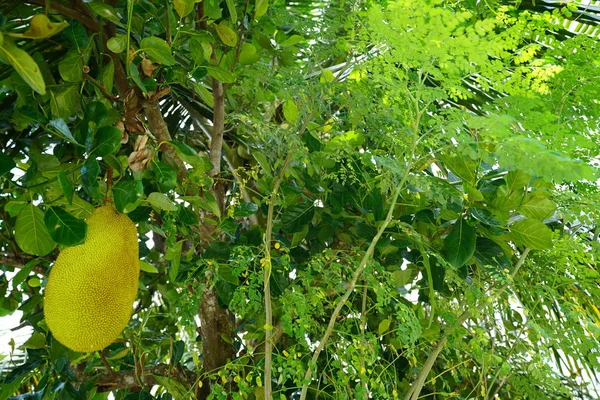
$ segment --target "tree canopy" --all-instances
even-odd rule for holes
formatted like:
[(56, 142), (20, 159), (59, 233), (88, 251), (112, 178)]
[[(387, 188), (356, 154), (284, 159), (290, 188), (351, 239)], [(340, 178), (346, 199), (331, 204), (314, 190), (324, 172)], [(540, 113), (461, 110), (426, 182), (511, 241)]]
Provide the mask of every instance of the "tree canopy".
[[(3, 0), (0, 9), (0, 316), (22, 315), (16, 332), (29, 328), (28, 340), (0, 357), (0, 399), (250, 399), (597, 399), (600, 347), (599, 234), (600, 99), (598, 22), (600, 6), (588, 1), (418, 0)], [(48, 275), (60, 250), (86, 241), (86, 218), (101, 204), (111, 204), (137, 225), (142, 273), (132, 318), (120, 338), (101, 352), (77, 353), (55, 340), (44, 321), (43, 298)]]

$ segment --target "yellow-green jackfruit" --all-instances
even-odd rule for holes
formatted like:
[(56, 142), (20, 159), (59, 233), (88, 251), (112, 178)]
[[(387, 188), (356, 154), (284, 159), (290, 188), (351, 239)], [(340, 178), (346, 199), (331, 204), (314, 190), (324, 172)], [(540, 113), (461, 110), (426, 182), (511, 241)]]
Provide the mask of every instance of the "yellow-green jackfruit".
[(59, 255), (49, 275), (45, 290), (44, 311), (47, 325), (57, 340), (70, 349), (82, 352), (89, 352), (103, 349), (116, 339), (127, 325), (132, 313), (132, 306), (137, 294), (139, 271), (139, 255), (136, 225), (126, 216), (119, 213), (111, 206), (104, 206), (96, 209), (87, 219), (88, 230), (85, 242), (81, 245), (65, 248)]

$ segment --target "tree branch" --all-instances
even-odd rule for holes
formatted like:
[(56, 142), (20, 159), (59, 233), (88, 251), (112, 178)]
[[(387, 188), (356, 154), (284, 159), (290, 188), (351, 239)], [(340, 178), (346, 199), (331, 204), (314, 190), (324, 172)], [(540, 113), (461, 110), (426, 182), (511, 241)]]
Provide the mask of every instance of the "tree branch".
[[(136, 370), (124, 370), (116, 372), (111, 375), (107, 374), (102, 375), (94, 384), (97, 388), (99, 392), (106, 392), (121, 389), (140, 389), (144, 387), (149, 387), (159, 384), (153, 375), (165, 376), (181, 383), (187, 388), (192, 388), (196, 383), (197, 379), (197, 375), (193, 372), (186, 369), (180, 365), (173, 366), (165, 364), (159, 364), (153, 366), (147, 367), (143, 372), (141, 376), (136, 376)], [(81, 380), (86, 379), (86, 377), (79, 376)]]
[[(33, 260), (38, 259), (36, 257), (26, 256), (21, 257), (21, 258), (14, 255), (4, 254), (0, 254), (0, 265), (4, 265), (20, 269), (24, 268), (27, 263)], [(46, 269), (38, 265), (33, 267), (32, 271), (45, 277), (46, 273)]]

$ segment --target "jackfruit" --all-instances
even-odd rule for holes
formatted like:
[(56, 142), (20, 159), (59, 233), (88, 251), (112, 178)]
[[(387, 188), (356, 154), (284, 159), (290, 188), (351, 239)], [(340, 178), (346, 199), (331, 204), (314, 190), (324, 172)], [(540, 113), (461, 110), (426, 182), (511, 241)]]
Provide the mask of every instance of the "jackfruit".
[(70, 349), (81, 352), (89, 352), (103, 349), (116, 339), (127, 325), (132, 313), (132, 306), (137, 294), (139, 274), (139, 255), (136, 225), (125, 215), (119, 213), (111, 206), (103, 206), (96, 209), (87, 219), (87, 236), (83, 244), (63, 249), (59, 255), (49, 275), (45, 290), (44, 311), (47, 326), (58, 341)]

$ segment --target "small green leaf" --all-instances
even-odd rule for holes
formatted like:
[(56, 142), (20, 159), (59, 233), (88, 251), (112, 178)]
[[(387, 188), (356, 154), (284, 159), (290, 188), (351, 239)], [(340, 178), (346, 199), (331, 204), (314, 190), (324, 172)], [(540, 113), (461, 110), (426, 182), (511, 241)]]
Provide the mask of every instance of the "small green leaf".
[(283, 104), (283, 110), (284, 116), (287, 121), (292, 124), (296, 123), (299, 117), (299, 114), (298, 109), (294, 101), (290, 99), (287, 99)]
[(239, 59), (240, 64), (245, 65), (249, 65), (254, 63), (260, 60), (260, 55), (257, 51), (256, 47), (252, 44), (247, 42), (242, 44)]
[(24, 344), (20, 346), (20, 348), (25, 349), (40, 349), (44, 348), (46, 344), (45, 335), (39, 332), (35, 332)]
[(221, 23), (215, 26), (215, 28), (219, 37), (224, 44), (230, 47), (234, 47), (237, 45), (238, 39), (236, 32), (232, 29), (223, 21)]
[(125, 181), (123, 180), (114, 185), (113, 190), (112, 189), (115, 207), (120, 213), (128, 213), (134, 210), (139, 203), (143, 195), (143, 184), (141, 180), (129, 180)]
[(78, 219), (71, 214), (61, 208), (52, 206), (45, 212), (44, 221), (48, 231), (53, 240), (58, 243), (67, 246), (71, 246), (84, 243), (87, 232), (87, 225), (85, 221)]
[(235, 25), (237, 21), (237, 13), (235, 5), (235, 0), (226, 0), (226, 3), (229, 11), (231, 22)]
[(86, 4), (92, 9), (92, 11), (96, 14), (101, 17), (115, 23), (120, 26), (123, 26), (118, 15), (113, 7), (108, 4), (101, 2), (95, 1)]
[(389, 319), (385, 319), (379, 323), (378, 329), (378, 333), (380, 336), (382, 335), (389, 330), (390, 326), (392, 321)]
[(148, 201), (151, 205), (160, 210), (169, 211), (176, 211), (177, 207), (167, 196), (161, 193), (157, 192), (152, 192), (148, 197)]
[(254, 214), (258, 211), (258, 207), (256, 204), (249, 202), (244, 202), (235, 207), (234, 214), (235, 217), (246, 217)]
[(110, 154), (114, 154), (120, 148), (122, 136), (122, 132), (118, 128), (111, 126), (105, 126), (98, 129), (94, 138), (93, 146), (91, 152), (91, 154), (102, 157)]
[(195, 2), (196, 3), (202, 1), (200, 0), (173, 0), (174, 7), (180, 18), (183, 18), (190, 14), (194, 9)]
[(13, 42), (8, 38), (4, 38), (3, 42), (0, 46), (0, 62), (8, 64), (12, 66), (26, 83), (35, 91), (43, 95), (46, 93), (46, 87), (40, 68), (29, 54), (15, 46)]
[(195, 92), (199, 95), (202, 100), (207, 105), (212, 108), (214, 105), (214, 98), (211, 92), (206, 88), (199, 83), (192, 81), (190, 81)]
[(117, 54), (122, 52), (126, 50), (127, 44), (127, 36), (125, 35), (119, 34), (114, 37), (110, 38), (107, 42), (107, 46), (110, 51)]
[(164, 258), (171, 261), (169, 271), (169, 277), (171, 282), (175, 282), (178, 274), (180, 264), (182, 249), (183, 241), (178, 241), (172, 246), (168, 248)]
[(141, 42), (141, 46), (140, 50), (145, 52), (151, 60), (164, 65), (169, 66), (174, 65), (176, 62), (172, 54), (170, 46), (163, 40), (157, 37), (151, 36), (149, 37), (145, 37)]
[(456, 268), (462, 267), (473, 255), (475, 251), (476, 239), (476, 231), (463, 219), (459, 219), (455, 224), (450, 232), (444, 241), (444, 247), (448, 261)]
[(141, 270), (148, 273), (158, 273), (158, 269), (154, 266), (145, 261), (141, 260), (139, 262), (140, 266), (140, 270)]
[(87, 192), (89, 196), (96, 199), (100, 199), (102, 196), (99, 190), (99, 185), (97, 179), (100, 170), (98, 162), (94, 157), (88, 157), (81, 169), (81, 179), (83, 188)]
[(15, 239), (20, 248), (26, 253), (41, 256), (47, 255), (54, 249), (55, 244), (46, 227), (44, 221), (44, 213), (36, 206), (30, 203), (19, 212), (15, 225)]
[(16, 168), (16, 164), (12, 158), (3, 153), (0, 153), (0, 176), (2, 176), (6, 174), (11, 171), (15, 166)]
[(305, 40), (304, 37), (303, 37), (299, 35), (292, 35), (279, 45), (284, 48), (287, 47), (289, 47), (304, 41)]
[(49, 129), (58, 136), (74, 144), (80, 145), (73, 136), (68, 126), (64, 120), (60, 118), (56, 118), (58, 119), (51, 120), (48, 124)]
[(268, 7), (269, 3), (268, 0), (256, 0), (255, 2), (255, 6), (254, 10), (255, 14), (255, 18), (257, 19), (259, 18), (267, 12)]
[(522, 191), (524, 187), (528, 186), (531, 179), (530, 175), (520, 170), (514, 170), (516, 171), (511, 171), (507, 174), (506, 179), (506, 185), (508, 188), (509, 192)]
[(71, 205), (72, 203), (74, 192), (74, 187), (72, 183), (68, 178), (64, 170), (60, 170), (58, 174), (58, 180), (64, 195), (67, 200), (68, 204)]
[(546, 225), (539, 221), (531, 219), (521, 220), (510, 226), (511, 232), (516, 242), (534, 250), (544, 250), (552, 247), (552, 232)]

